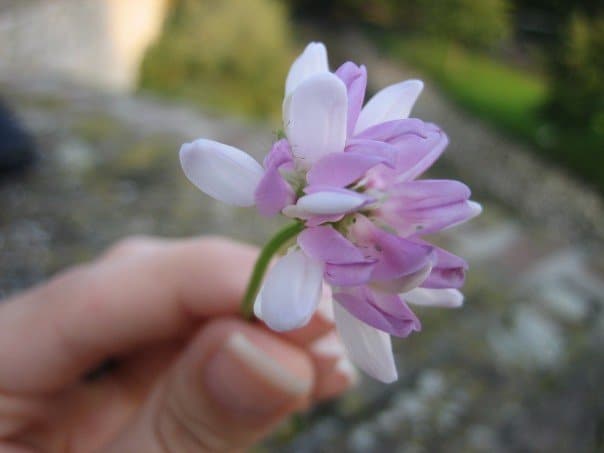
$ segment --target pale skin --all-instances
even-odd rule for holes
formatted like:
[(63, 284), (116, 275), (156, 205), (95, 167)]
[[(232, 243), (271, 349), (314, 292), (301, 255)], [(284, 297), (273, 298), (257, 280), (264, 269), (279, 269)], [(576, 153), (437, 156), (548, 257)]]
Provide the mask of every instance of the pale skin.
[[(133, 238), (118, 243), (97, 259), (61, 273), (49, 281), (0, 303), (0, 453), (62, 452), (202, 452), (243, 451), (267, 435), (286, 417), (315, 403), (342, 393), (351, 381), (336, 368), (337, 359), (316, 354), (312, 343), (333, 333), (333, 323), (317, 313), (306, 327), (284, 334), (273, 333), (259, 323), (242, 320), (237, 311), (257, 253), (256, 248), (218, 238), (175, 240)], [(89, 373), (111, 358), (114, 365), (90, 378)]]

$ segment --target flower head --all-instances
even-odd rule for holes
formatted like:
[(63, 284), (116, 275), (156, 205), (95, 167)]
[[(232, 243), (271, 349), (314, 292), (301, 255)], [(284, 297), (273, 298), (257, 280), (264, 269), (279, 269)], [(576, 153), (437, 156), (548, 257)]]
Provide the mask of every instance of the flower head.
[(482, 208), (470, 199), (470, 189), (459, 181), (416, 179), (437, 160), (448, 144), (447, 136), (438, 126), (408, 117), (423, 87), (420, 80), (409, 80), (383, 88), (363, 106), (367, 80), (366, 68), (347, 61), (333, 73), (329, 71), (326, 48), (320, 43), (310, 43), (293, 64), (287, 77), (283, 113), (284, 138), (274, 144), (261, 165), (243, 151), (211, 140), (201, 139), (182, 145), (180, 157), (185, 174), (202, 191), (223, 202), (239, 206), (256, 206), (260, 213), (268, 216), (280, 214), (298, 221), (287, 253), (272, 267), (255, 299), (254, 314), (274, 330), (283, 331), (301, 327), (308, 322), (317, 308), (324, 282), (332, 286), (336, 327), (353, 361), (368, 374), (384, 382), (393, 382), (397, 377), (392, 351), (390, 335), (405, 337), (421, 328), (419, 320), (407, 304), (458, 308), (464, 298), (458, 290), (463, 284), (467, 264), (464, 260), (425, 241), (422, 237), (462, 223), (479, 214)]

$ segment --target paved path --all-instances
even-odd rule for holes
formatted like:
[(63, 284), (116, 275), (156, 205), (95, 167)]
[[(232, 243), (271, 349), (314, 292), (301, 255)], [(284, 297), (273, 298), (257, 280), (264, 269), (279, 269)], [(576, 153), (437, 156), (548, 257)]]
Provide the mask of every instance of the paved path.
[[(525, 180), (517, 172), (488, 177), (494, 170), (491, 162), (522, 159), (522, 148), (499, 137), (451, 107), (433, 90), (427, 90), (417, 112), (446, 126), (454, 145), (440, 172), (450, 171), (471, 183), (486, 209), (482, 218), (441, 238), (452, 250), (470, 259), (466, 306), (459, 310), (417, 310), (423, 322), (423, 333), (396, 343), (401, 379), (396, 385), (385, 386), (364, 380), (357, 391), (304, 417), (297, 429), (289, 427), (265, 445), (268, 450), (297, 452), (338, 451), (362, 452), (499, 451), (593, 451), (603, 435), (604, 403), (601, 383), (604, 376), (604, 358), (601, 352), (604, 341), (604, 262), (597, 252), (599, 226), (577, 229), (561, 208), (576, 209), (584, 200), (584, 190), (549, 168), (539, 167), (534, 173), (555, 179), (554, 187), (571, 187), (564, 199), (531, 214), (531, 202), (512, 204), (498, 185), (514, 188)], [(5, 182), (0, 188), (0, 290), (8, 293), (33, 283), (74, 262), (88, 259), (117, 238), (132, 233), (175, 235), (218, 233), (261, 243), (277, 226), (249, 211), (228, 208), (200, 194), (182, 177), (175, 154), (181, 142), (204, 135), (242, 147), (259, 156), (269, 148), (273, 136), (267, 126), (209, 117), (186, 108), (144, 99), (103, 96), (76, 89), (24, 83), (1, 87), (36, 134), (43, 154), (40, 165), (24, 179)], [(396, 67), (371, 64), (371, 75), (381, 84), (402, 78)], [(542, 223), (533, 219), (543, 211)], [(499, 166), (500, 174), (512, 167)], [(487, 156), (475, 157), (483, 148)], [(601, 201), (591, 199), (598, 210)]]

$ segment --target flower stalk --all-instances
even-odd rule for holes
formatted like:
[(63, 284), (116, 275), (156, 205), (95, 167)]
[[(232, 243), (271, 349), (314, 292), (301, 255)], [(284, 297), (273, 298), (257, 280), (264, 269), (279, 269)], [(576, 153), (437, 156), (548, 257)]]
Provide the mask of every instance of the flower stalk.
[(273, 256), (281, 250), (289, 241), (297, 236), (304, 228), (304, 223), (300, 222), (296, 222), (286, 226), (277, 232), (266, 244), (262, 249), (257, 259), (244, 296), (241, 305), (241, 312), (244, 318), (249, 319), (253, 319), (253, 305), (266, 272)]

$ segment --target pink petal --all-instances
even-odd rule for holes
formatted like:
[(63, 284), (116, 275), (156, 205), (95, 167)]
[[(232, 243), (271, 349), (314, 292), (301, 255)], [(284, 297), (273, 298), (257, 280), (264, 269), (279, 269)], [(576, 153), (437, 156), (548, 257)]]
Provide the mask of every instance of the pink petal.
[(398, 234), (405, 237), (428, 234), (438, 232), (459, 225), (480, 214), (481, 210), (480, 205), (470, 201), (461, 201), (422, 209), (397, 209), (395, 213), (391, 213), (388, 215), (380, 215), (386, 222), (396, 229)]
[(321, 226), (305, 229), (298, 237), (298, 244), (307, 255), (318, 261), (325, 263), (325, 278), (330, 284), (341, 286), (359, 285), (368, 282), (371, 273), (376, 260), (366, 259), (359, 249), (342, 235), (330, 226)]
[(329, 154), (315, 163), (308, 173), (307, 178), (308, 183), (312, 185), (330, 185), (336, 187), (345, 187), (362, 178), (369, 169), (381, 163), (387, 163), (388, 159), (380, 156), (367, 153), (347, 152), (343, 153), (335, 153)]
[(419, 180), (395, 184), (389, 188), (387, 198), (376, 210), (376, 215), (383, 221), (396, 229), (399, 234), (405, 237), (416, 234), (426, 234), (438, 231), (457, 224), (477, 215), (476, 208), (468, 200), (471, 193), (469, 188), (460, 182), (448, 180)]
[(372, 276), (372, 280), (378, 281), (387, 281), (404, 277), (412, 277), (419, 273), (423, 273), (426, 269), (431, 267), (435, 259), (431, 247), (422, 246), (389, 233), (384, 232), (376, 237), (375, 243), (381, 250), (379, 260), (374, 269)]
[[(386, 187), (400, 182), (413, 180), (421, 174), (433, 164), (443, 152), (448, 143), (448, 138), (441, 130), (432, 125), (424, 123), (421, 127), (414, 129), (409, 127), (412, 120), (399, 120), (400, 125), (392, 124), (386, 129), (382, 131), (388, 143), (397, 148), (397, 158), (393, 169), (380, 166), (370, 171), (368, 177), (376, 187)], [(384, 125), (379, 125), (374, 132), (379, 132), (379, 128)]]
[(394, 167), (399, 151), (395, 146), (383, 141), (359, 138), (349, 139), (344, 152), (351, 153), (366, 154), (382, 158), (384, 160), (384, 164), (390, 167)]
[(348, 109), (347, 136), (352, 136), (355, 126), (363, 104), (367, 82), (367, 72), (364, 65), (358, 66), (352, 62), (346, 62), (334, 73), (346, 84), (348, 99)]
[(384, 292), (396, 294), (407, 292), (421, 285), (431, 273), (433, 263), (428, 260), (424, 266), (416, 271), (401, 275), (393, 279), (381, 280), (377, 280), (372, 276), (373, 281), (371, 283), (371, 287)]
[(372, 281), (379, 282), (387, 282), (399, 279), (403, 279), (396, 284), (406, 285), (410, 278), (415, 278), (434, 264), (436, 259), (432, 247), (426, 244), (420, 244), (397, 236), (375, 226), (370, 220), (363, 216), (357, 215), (350, 232), (356, 243), (364, 247), (365, 256), (372, 257), (378, 259), (371, 277)]
[(287, 140), (283, 139), (276, 142), (264, 160), (264, 165), (266, 171), (259, 183), (254, 193), (254, 197), (258, 210), (262, 215), (271, 216), (279, 213), (284, 208), (294, 202), (295, 198), (295, 194), (289, 183), (284, 179), (280, 172), (280, 169), (293, 168), (293, 157), (291, 153), (291, 149)]
[(259, 183), (254, 193), (255, 202), (258, 210), (262, 215), (271, 216), (279, 213), (284, 208), (294, 202), (295, 198), (294, 192), (290, 185), (284, 179), (277, 168), (270, 168), (265, 173)]
[(396, 336), (405, 337), (414, 331), (418, 331), (422, 328), (418, 319), (398, 295), (380, 293), (372, 291), (365, 287), (355, 287), (337, 292), (333, 296), (336, 301), (351, 314), (363, 322), (375, 328)]
[(413, 135), (426, 138), (426, 123), (418, 119), (412, 118), (387, 121), (374, 125), (354, 137), (356, 139), (366, 139), (379, 141), (383, 141), (389, 143), (395, 143), (407, 135)]
[(363, 285), (369, 282), (376, 261), (371, 259), (353, 263), (335, 264), (327, 263), (325, 267), (325, 272), (324, 277), (326, 282), (334, 286), (341, 287), (345, 287)]
[(302, 250), (309, 256), (316, 260), (323, 262), (328, 262), (336, 264), (347, 263), (352, 263), (364, 260), (364, 255), (357, 247), (340, 233), (330, 226), (318, 226), (320, 227), (307, 228), (298, 235), (297, 241)]
[(273, 168), (281, 168), (289, 170), (293, 170), (293, 166), (294, 160), (290, 145), (287, 139), (281, 139), (274, 143), (270, 151), (265, 158), (263, 164), (266, 169)]
[(424, 288), (442, 289), (451, 288), (459, 288), (463, 286), (465, 278), (465, 273), (468, 268), (467, 262), (461, 258), (439, 247), (434, 247), (436, 256), (436, 263), (433, 267), (430, 274), (421, 285)]
[(420, 180), (399, 183), (388, 189), (388, 198), (394, 204), (399, 203), (403, 209), (424, 209), (468, 200), (471, 195), (470, 189), (464, 184), (458, 181), (452, 180), (433, 180), (424, 179)]

